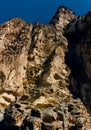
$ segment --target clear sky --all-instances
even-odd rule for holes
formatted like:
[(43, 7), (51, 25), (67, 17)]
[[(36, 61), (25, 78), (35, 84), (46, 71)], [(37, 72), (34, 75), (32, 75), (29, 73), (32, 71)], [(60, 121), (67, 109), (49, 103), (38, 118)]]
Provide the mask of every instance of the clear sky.
[(75, 11), (76, 14), (78, 15), (82, 15), (87, 14), (85, 13), (89, 10), (91, 10), (91, 0), (1, 0), (0, 3), (0, 23), (2, 23), (13, 17), (18, 17), (22, 18), (26, 21), (29, 22), (33, 22), (33, 23), (37, 21), (40, 21), (41, 23), (45, 23), (49, 22), (59, 6), (63, 6), (63, 5), (68, 7)]

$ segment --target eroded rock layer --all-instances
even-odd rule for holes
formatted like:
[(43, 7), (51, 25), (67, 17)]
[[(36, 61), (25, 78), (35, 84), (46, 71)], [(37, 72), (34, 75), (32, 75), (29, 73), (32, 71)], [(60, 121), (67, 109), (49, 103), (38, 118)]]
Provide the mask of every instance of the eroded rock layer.
[(22, 20), (18, 18), (14, 18), (4, 24), (0, 25), (0, 129), (9, 130), (91, 130), (91, 114), (89, 105), (91, 100), (90, 89), (90, 76), (91, 78), (90, 69), (90, 64), (87, 63), (90, 59), (90, 53), (89, 56), (86, 52), (90, 52), (90, 12), (84, 17), (78, 18), (72, 11), (64, 7), (59, 7), (55, 15), (49, 24), (41, 24), (37, 23), (33, 25), (31, 23), (27, 23)]

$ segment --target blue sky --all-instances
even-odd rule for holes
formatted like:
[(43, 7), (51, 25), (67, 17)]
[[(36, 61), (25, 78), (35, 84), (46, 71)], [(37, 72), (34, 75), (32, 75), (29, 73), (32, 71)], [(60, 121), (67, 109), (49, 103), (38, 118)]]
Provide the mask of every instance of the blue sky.
[(89, 10), (91, 10), (91, 0), (1, 0), (0, 3), (0, 23), (2, 23), (13, 17), (18, 17), (22, 18), (26, 21), (28, 22), (32, 22), (35, 23), (33, 22), (40, 21), (42, 23), (46, 23), (50, 21), (52, 17), (55, 13), (58, 7), (62, 5), (66, 6), (70, 8), (75, 11), (76, 14), (78, 15), (82, 15), (87, 14), (85, 13)]

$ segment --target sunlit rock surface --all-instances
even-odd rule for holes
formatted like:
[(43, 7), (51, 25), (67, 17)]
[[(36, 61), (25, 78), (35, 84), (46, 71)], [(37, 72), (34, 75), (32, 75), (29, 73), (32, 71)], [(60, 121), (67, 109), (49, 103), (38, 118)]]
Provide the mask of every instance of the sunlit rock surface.
[(23, 20), (18, 18), (14, 18), (5, 23), (0, 26), (0, 129), (7, 130), (69, 130), (91, 130), (91, 113), (90, 109), (91, 101), (91, 86), (90, 82), (91, 78), (90, 55), (90, 28), (91, 26), (90, 21), (91, 19), (90, 12), (85, 16), (79, 17), (74, 14), (71, 10), (64, 7), (59, 7), (55, 15), (49, 24), (43, 24), (37, 23), (35, 24), (27, 23)]

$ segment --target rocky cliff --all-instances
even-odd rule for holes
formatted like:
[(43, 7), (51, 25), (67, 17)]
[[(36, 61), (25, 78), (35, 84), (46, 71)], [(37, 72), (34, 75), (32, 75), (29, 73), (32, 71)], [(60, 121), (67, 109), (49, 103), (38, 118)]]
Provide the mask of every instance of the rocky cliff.
[(0, 129), (7, 130), (91, 130), (91, 67), (91, 44), (90, 46), (91, 39), (91, 12), (89, 12), (84, 16), (77, 17), (73, 11), (65, 7), (59, 7), (55, 15), (51, 21), (47, 24), (41, 24), (37, 22), (33, 25), (32, 23), (27, 23), (23, 20), (18, 18), (14, 18), (1, 25), (0, 26)]

